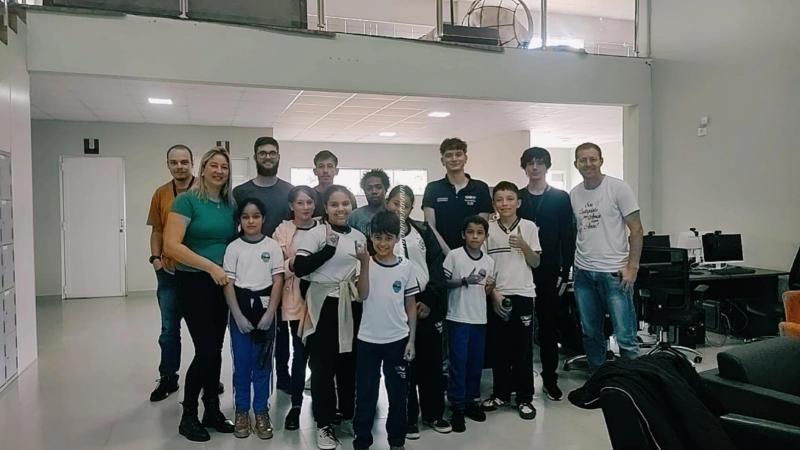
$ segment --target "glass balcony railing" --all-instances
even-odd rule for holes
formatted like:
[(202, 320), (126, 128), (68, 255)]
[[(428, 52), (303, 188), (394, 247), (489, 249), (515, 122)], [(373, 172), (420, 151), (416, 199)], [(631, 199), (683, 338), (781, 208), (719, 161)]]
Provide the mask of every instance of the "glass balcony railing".
[(438, 41), (509, 48), (565, 51), (633, 57), (639, 55), (637, 37), (641, 17), (647, 17), (639, 9), (640, 0), (335, 0), (232, 0), (223, 2), (215, 0), (25, 0), (17, 3), (97, 9), (137, 14), (254, 25), (406, 39)]

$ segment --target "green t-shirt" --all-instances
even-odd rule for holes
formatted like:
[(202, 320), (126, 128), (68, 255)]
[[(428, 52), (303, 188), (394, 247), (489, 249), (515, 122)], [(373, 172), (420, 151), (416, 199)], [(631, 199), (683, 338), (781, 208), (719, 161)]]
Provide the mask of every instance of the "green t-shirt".
[[(235, 211), (233, 206), (227, 203), (200, 199), (195, 191), (190, 190), (177, 196), (172, 206), (172, 211), (184, 217), (187, 223), (183, 244), (196, 253), (221, 266), (223, 262), (226, 246), (237, 237), (237, 230), (234, 218)], [(198, 271), (198, 269), (179, 263), (176, 268), (185, 271)]]

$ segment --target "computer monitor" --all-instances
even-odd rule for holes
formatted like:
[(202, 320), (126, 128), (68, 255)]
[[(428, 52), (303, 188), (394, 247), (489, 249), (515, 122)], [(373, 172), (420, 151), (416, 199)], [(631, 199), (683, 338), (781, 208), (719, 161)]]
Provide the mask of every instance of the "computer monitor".
[(702, 236), (704, 259), (707, 265), (713, 265), (713, 268), (723, 268), (726, 264), (743, 262), (743, 253), (741, 235), (737, 234), (708, 233)]
[(643, 247), (667, 248), (671, 247), (670, 242), (670, 235), (661, 235), (649, 234), (643, 236)]
[(695, 228), (691, 228), (690, 231), (679, 232), (676, 248), (683, 248), (688, 250), (689, 257), (698, 263), (703, 261), (703, 249), (701, 236), (707, 232), (698, 232)]

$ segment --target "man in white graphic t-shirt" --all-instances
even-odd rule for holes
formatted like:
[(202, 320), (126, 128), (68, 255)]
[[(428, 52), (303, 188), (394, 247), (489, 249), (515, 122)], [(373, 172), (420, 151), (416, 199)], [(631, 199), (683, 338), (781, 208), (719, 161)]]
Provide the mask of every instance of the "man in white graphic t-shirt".
[(577, 225), (577, 236), (575, 260), (574, 289), (582, 327), (584, 347), (591, 370), (595, 370), (606, 361), (607, 344), (604, 334), (605, 313), (610, 316), (622, 358), (636, 358), (639, 349), (636, 338), (637, 322), (633, 301), (633, 287), (637, 276), (642, 247), (643, 233), (639, 207), (631, 188), (624, 181), (602, 174), (601, 169), (603, 163), (602, 152), (597, 144), (585, 143), (576, 147), (574, 164), (585, 180), (571, 191), (570, 198)]

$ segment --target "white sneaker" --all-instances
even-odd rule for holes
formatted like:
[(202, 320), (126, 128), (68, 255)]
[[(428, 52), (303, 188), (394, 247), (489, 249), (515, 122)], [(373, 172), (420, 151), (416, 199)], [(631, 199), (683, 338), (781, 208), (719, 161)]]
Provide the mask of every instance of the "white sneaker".
[(324, 450), (332, 450), (336, 449), (339, 444), (339, 440), (337, 438), (333, 427), (329, 425), (321, 428), (318, 430), (317, 441), (317, 445), (319, 449)]

